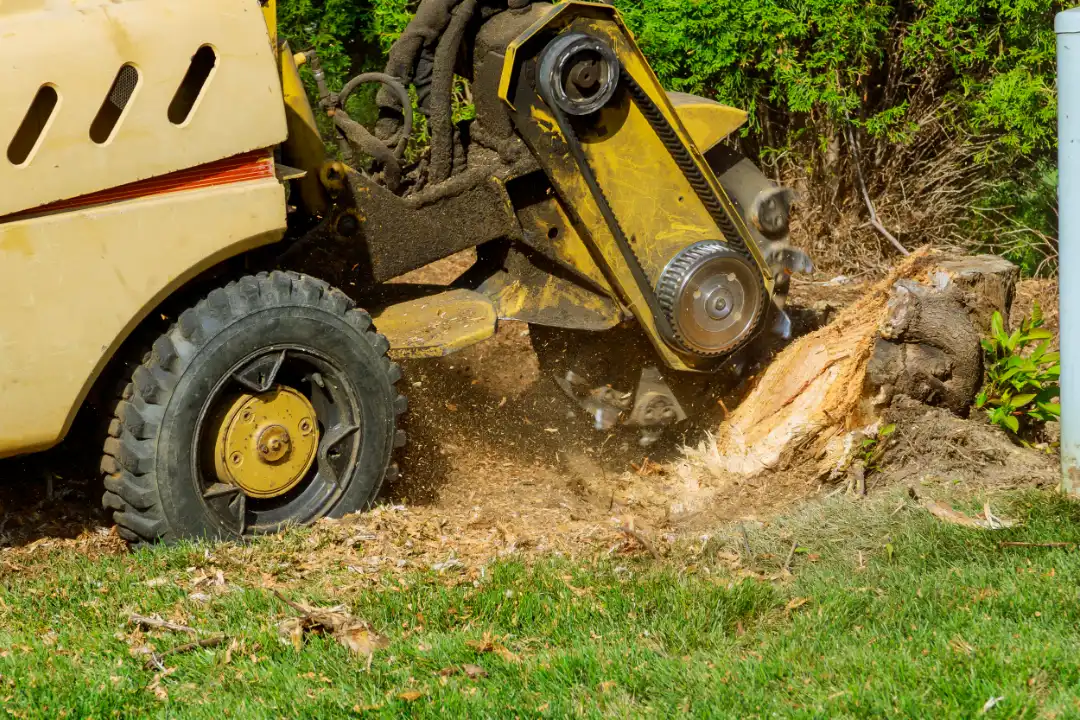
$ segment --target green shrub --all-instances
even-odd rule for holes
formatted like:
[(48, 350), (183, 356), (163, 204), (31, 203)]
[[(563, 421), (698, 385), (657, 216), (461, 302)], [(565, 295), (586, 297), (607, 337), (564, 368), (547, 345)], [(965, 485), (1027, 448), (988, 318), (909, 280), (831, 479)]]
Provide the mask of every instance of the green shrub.
[(1036, 303), (1030, 318), (1024, 318), (1017, 329), (1010, 333), (1005, 331), (1001, 314), (996, 311), (992, 317), (991, 336), (982, 341), (985, 357), (986, 384), (975, 400), (978, 408), (985, 408), (990, 422), (1017, 435), (1047, 421), (1059, 419), (1061, 405), (1054, 400), (1059, 396), (1060, 353), (1048, 351), (1054, 335), (1043, 327), (1043, 319), (1040, 307)]
[(1056, 112), (1054, 85), (1055, 41), (1052, 19), (1062, 3), (1044, 0), (616, 0), (657, 73), (666, 85), (758, 111), (752, 122), (760, 124), (763, 99), (788, 122), (778, 134), (815, 122), (851, 117), (875, 136), (912, 128), (922, 107), (911, 94), (929, 89), (956, 102), (952, 115), (935, 118), (977, 134), (994, 136), (984, 156), (1046, 152), (1054, 147)]
[[(663, 83), (670, 87), (707, 96), (751, 111), (742, 147), (791, 181), (805, 185), (804, 201), (816, 205), (821, 234), (841, 224), (842, 198), (857, 198), (846, 128), (852, 126), (862, 147), (863, 167), (871, 195), (893, 230), (914, 245), (938, 240), (1003, 254), (1019, 263), (1026, 275), (1052, 273), (1056, 256), (1055, 193), (1047, 172), (1054, 164), (1056, 122), (1054, 13), (1064, 5), (1053, 0), (616, 0)], [(865, 216), (857, 199), (846, 210)], [(866, 234), (851, 241), (866, 244)]]

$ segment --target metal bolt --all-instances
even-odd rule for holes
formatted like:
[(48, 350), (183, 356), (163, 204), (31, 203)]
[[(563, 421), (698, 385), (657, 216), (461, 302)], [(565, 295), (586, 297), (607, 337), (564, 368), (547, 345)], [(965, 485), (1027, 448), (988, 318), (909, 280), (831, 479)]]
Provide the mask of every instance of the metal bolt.
[(299, 428), (302, 434), (306, 435), (310, 433), (312, 429), (312, 423), (310, 419), (304, 417), (299, 424)]
[(242, 464), (243, 460), (243, 455), (239, 452), (235, 452), (230, 456), (231, 461), (234, 465), (238, 465)]

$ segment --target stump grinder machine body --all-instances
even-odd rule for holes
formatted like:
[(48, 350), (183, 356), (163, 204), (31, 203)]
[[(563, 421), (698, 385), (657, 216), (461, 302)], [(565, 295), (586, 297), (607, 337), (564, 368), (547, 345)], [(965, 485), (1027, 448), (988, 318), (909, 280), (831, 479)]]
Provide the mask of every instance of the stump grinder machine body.
[[(783, 304), (789, 273), (809, 268), (807, 257), (786, 243), (791, 195), (720, 142), (745, 122), (746, 113), (703, 98), (664, 91), (614, 8), (603, 4), (506, 0), (422, 0), (412, 23), (391, 50), (386, 72), (360, 75), (336, 93), (328, 89), (315, 54), (295, 53), (277, 37), (274, 0), (7, 0), (0, 5), (0, 57), (7, 73), (0, 100), (0, 407), (0, 457), (44, 450), (64, 439), (78, 411), (118, 368), (127, 375), (114, 396), (104, 452), (105, 498), (123, 537), (135, 542), (262, 533), (364, 508), (395, 469), (391, 454), (406, 439), (396, 425), (405, 408), (395, 358), (439, 357), (492, 336), (500, 319), (587, 331), (638, 323), (666, 371), (711, 372), (731, 363), (761, 332), (787, 333)], [(652, 427), (683, 417), (657, 368), (648, 368), (633, 404), (613, 411), (625, 421)], [(385, 282), (472, 247), (477, 262), (450, 286), (432, 287)], [(378, 117), (371, 131), (349, 117), (347, 100), (366, 83), (378, 83)], [(475, 112), (470, 120), (453, 120), (455, 78), (467, 79)], [(419, 154), (409, 145), (415, 118), (423, 115), (431, 143)], [(318, 102), (309, 101), (298, 69), (307, 63), (318, 88)], [(341, 157), (328, 155), (317, 117), (335, 134)]]

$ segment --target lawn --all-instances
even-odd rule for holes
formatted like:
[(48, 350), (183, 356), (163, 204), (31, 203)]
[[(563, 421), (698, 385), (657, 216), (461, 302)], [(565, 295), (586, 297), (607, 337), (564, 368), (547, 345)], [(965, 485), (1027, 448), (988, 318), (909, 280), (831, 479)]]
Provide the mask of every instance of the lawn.
[[(291, 549), (319, 542), (303, 530), (244, 546), (182, 546), (130, 553), (43, 545), (0, 553), (0, 707), (16, 717), (344, 717), (348, 716), (509, 717), (626, 716), (772, 717), (1080, 717), (1080, 555), (1074, 547), (1002, 547), (1000, 542), (1080, 542), (1080, 504), (1044, 492), (994, 495), (994, 512), (1021, 521), (1012, 529), (989, 531), (944, 524), (898, 493), (858, 502), (835, 498), (769, 524), (665, 546), (662, 561), (645, 552), (604, 554), (582, 558), (508, 558), (471, 573), (462, 569), (362, 575), (333, 561), (335, 547), (323, 547), (324, 564), (300, 564)], [(329, 636), (305, 635), (299, 649), (278, 634), (278, 623), (297, 613), (274, 592), (292, 601), (321, 606), (342, 605), (390, 641), (368, 660)], [(128, 620), (134, 612), (194, 627), (199, 634), (136, 627)], [(225, 635), (218, 646), (165, 655), (171, 647)], [(980, 499), (971, 497), (961, 508), (975, 510)]]

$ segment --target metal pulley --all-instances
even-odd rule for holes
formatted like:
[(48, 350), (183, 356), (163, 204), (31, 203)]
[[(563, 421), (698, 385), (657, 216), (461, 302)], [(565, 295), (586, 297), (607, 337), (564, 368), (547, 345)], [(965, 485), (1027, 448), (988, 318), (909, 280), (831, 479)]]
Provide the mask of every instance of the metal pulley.
[(614, 51), (600, 39), (581, 33), (570, 32), (560, 36), (553, 40), (544, 51), (540, 61), (539, 88), (545, 101), (558, 107), (569, 115), (582, 116), (597, 112), (612, 98), (618, 83), (620, 66)]
[(721, 242), (707, 241), (694, 244), (678, 253), (663, 271), (656, 290), (660, 304), (676, 334), (678, 342), (688, 351), (705, 356), (721, 355), (738, 347), (757, 329), (765, 304), (765, 296), (758, 270), (745, 255), (734, 251)]

